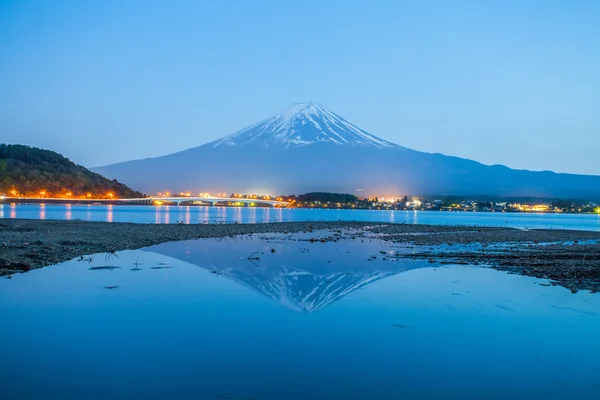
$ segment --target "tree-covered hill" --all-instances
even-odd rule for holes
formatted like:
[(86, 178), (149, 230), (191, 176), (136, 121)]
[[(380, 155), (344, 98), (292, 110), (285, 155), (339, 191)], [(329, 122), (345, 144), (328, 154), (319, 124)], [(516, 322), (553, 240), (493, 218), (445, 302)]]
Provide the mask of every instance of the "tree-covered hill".
[(0, 144), (0, 194), (10, 195), (39, 196), (51, 197), (53, 196), (78, 198), (139, 197), (143, 195), (114, 180), (110, 180), (81, 166), (75, 164), (63, 156), (55, 152), (22, 145), (14, 145)]

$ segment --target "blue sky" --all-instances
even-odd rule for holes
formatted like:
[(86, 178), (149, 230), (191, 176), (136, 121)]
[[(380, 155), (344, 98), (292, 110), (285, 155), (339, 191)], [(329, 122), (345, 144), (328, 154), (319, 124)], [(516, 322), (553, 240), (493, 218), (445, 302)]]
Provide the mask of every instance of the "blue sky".
[(600, 174), (600, 23), (600, 2), (596, 1), (368, 1), (336, 0), (305, 1), (66, 1), (0, 0), (0, 141), (33, 145), (58, 151), (86, 167), (165, 154), (206, 143), (275, 114), (293, 102), (316, 101), (373, 134), (413, 149), (471, 158), (487, 164), (503, 164), (516, 168), (594, 174)]

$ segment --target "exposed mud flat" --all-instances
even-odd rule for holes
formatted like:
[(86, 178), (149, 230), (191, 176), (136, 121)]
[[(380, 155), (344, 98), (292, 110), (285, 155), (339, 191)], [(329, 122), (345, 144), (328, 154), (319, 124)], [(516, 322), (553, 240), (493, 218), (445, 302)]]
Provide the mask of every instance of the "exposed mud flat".
[(135, 249), (171, 241), (207, 238), (223, 238), (241, 235), (273, 233), (322, 232), (317, 239), (308, 240), (308, 244), (334, 240), (367, 240), (374, 238), (391, 243), (400, 243), (412, 246), (411, 251), (388, 254), (384, 247), (379, 257), (420, 259), (450, 264), (463, 264), (484, 265), (497, 269), (550, 280), (554, 284), (565, 286), (573, 291), (582, 290), (599, 291), (600, 284), (600, 232), (564, 230), (524, 230), (508, 228), (393, 224), (353, 222), (295, 222), (256, 224), (169, 225), (91, 222), (81, 221), (3, 220), (0, 224), (0, 275), (10, 275), (96, 253), (112, 254), (117, 251)]

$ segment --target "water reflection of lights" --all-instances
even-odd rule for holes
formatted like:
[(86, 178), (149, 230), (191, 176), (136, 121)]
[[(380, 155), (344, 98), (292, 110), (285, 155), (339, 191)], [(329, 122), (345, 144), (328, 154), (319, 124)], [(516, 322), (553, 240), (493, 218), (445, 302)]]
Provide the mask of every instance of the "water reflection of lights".
[(234, 210), (234, 218), (233, 216), (234, 221), (238, 223), (242, 223), (242, 208), (238, 207), (235, 207)]
[(200, 208), (199, 206), (198, 218), (197, 222), (200, 223), (205, 223), (207, 222), (208, 214), (208, 207), (206, 206), (201, 206)]
[(112, 205), (108, 205), (107, 208), (107, 222), (113, 222), (113, 209)]
[(226, 215), (227, 209), (226, 207), (218, 206), (217, 209), (218, 222), (224, 222), (226, 219)]
[(275, 220), (275, 222), (283, 222), (283, 209), (281, 208), (275, 208), (274, 211), (276, 215)]

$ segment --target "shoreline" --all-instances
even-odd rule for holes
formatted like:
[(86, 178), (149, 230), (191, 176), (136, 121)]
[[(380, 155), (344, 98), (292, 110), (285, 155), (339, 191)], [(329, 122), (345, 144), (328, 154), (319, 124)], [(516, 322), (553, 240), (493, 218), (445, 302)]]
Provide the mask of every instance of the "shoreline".
[[(351, 210), (374, 211), (402, 211), (458, 213), (509, 214), (550, 215), (600, 215), (596, 212), (556, 211), (552, 210), (544, 211), (536, 211), (530, 210), (526, 211), (512, 210), (499, 211), (487, 210), (477, 210), (449, 209), (445, 208), (439, 209), (387, 208), (350, 207), (280, 207), (284, 209), (317, 210)], [(161, 204), (161, 205), (142, 203), (127, 203), (100, 199), (101, 202), (94, 202), (84, 199), (62, 200), (50, 199), (30, 199), (26, 201), (13, 201), (16, 199), (0, 198), (0, 205), (63, 205), (65, 206), (70, 205), (109, 206), (156, 207), (179, 207), (175, 204)], [(214, 206), (195, 204), (184, 204), (185, 207), (215, 207), (236, 208), (249, 208), (243, 206), (225, 205)], [(251, 206), (250, 208), (274, 208), (270, 206)]]
[[(550, 280), (551, 284), (564, 286), (574, 292), (579, 290), (600, 291), (600, 232), (550, 229), (528, 230), (499, 227), (394, 224), (369, 222), (290, 222), (251, 224), (146, 224), (48, 220), (0, 219), (0, 276), (7, 276), (97, 253), (108, 253), (125, 250), (131, 250), (171, 241), (271, 233), (292, 233), (322, 230), (326, 231), (357, 230), (350, 236), (375, 238), (388, 242), (413, 246), (414, 253), (389, 255), (383, 257), (404, 258), (428, 261), (434, 263), (485, 266), (504, 271)], [(339, 240), (341, 234), (337, 234), (325, 240)]]

